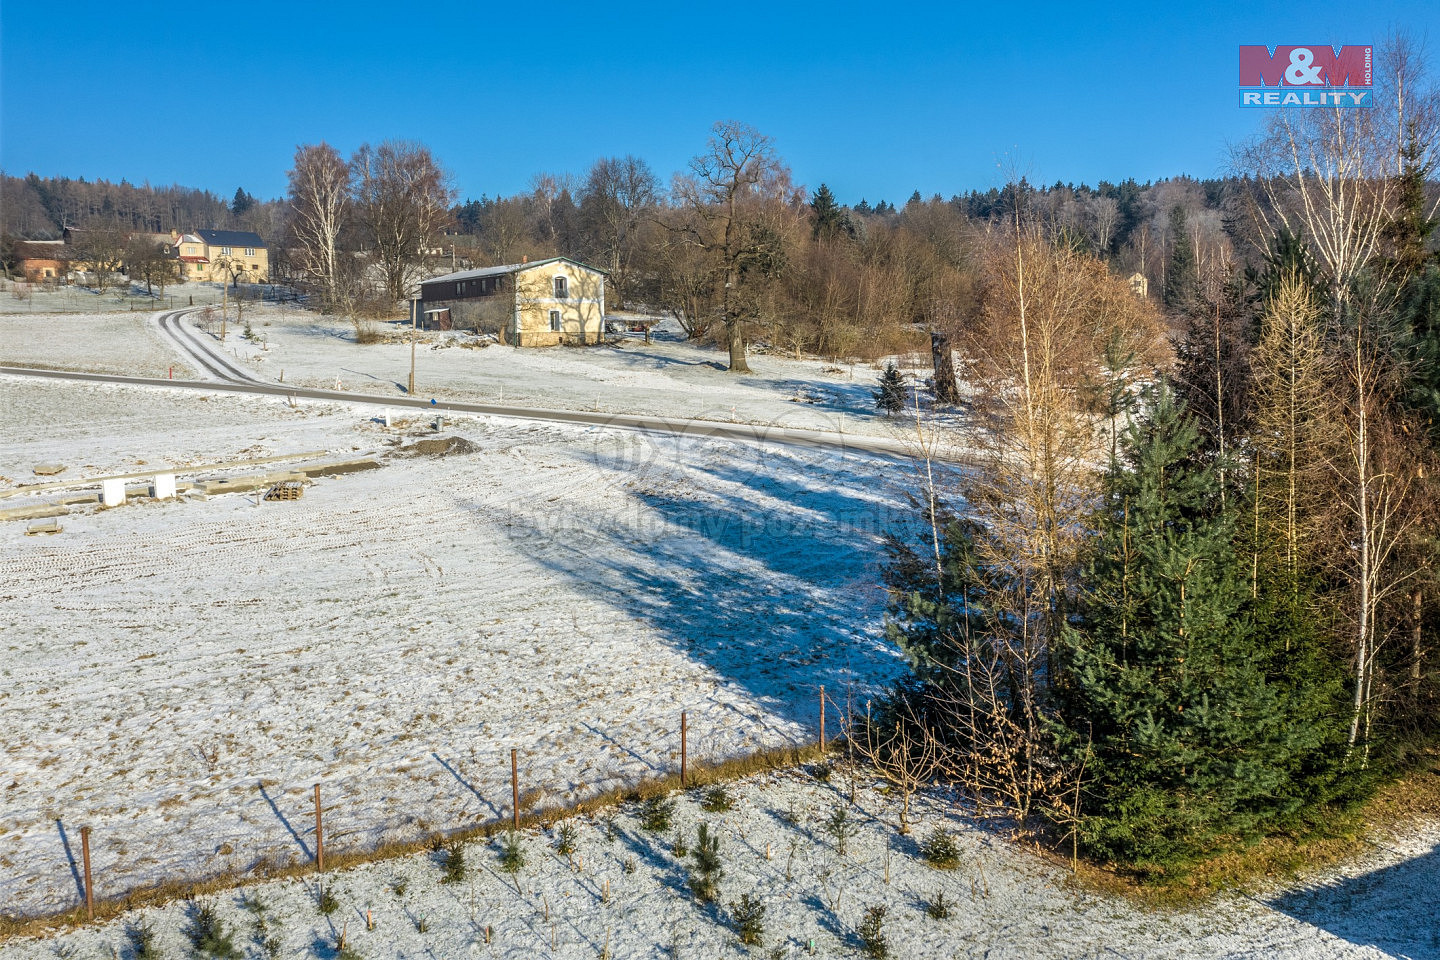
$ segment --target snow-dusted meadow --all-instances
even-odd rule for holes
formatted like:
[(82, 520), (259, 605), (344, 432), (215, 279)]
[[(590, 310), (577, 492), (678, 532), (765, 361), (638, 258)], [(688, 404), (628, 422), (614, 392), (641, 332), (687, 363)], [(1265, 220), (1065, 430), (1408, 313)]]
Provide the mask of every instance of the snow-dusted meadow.
[[(208, 904), (244, 957), (337, 957), (342, 935), (350, 958), (567, 958), (865, 957), (860, 934), (868, 910), (885, 908), (880, 931), (891, 958), (1294, 958), (1298, 960), (1400, 957), (1427, 960), (1440, 956), (1440, 932), (1434, 922), (1433, 852), (1440, 830), (1414, 837), (1301, 889), (1262, 897), (1227, 896), (1191, 909), (1153, 912), (1075, 888), (1064, 868), (1024, 854), (954, 813), (942, 796), (922, 801), (910, 836), (895, 831), (895, 803), (864, 782), (850, 804), (848, 785), (839, 771), (820, 781), (813, 767), (728, 784), (731, 810), (707, 809), (705, 788), (680, 795), (669, 830), (647, 830), (638, 805), (520, 833), (524, 864), (515, 874), (501, 868), (501, 839), (464, 844), (465, 877), (445, 882), (446, 852), (424, 853), (318, 877), (269, 882), (209, 897), (138, 910), (118, 920), (43, 939), (13, 941), (0, 947), (7, 960), (135, 956), (135, 934), (148, 929), (155, 956), (192, 956), (193, 909)], [(698, 903), (688, 888), (695, 858), (675, 850), (677, 837), (693, 850), (701, 822), (719, 835), (722, 868), (716, 903)], [(761, 945), (739, 944), (732, 905), (747, 894), (765, 907)], [(955, 870), (938, 870), (925, 863), (922, 846), (935, 829), (951, 831), (959, 854)], [(844, 810), (849, 835), (842, 853), (829, 823)], [(575, 849), (567, 855), (556, 851), (568, 823)], [(330, 913), (321, 911), (321, 890), (334, 899)], [(949, 911), (942, 919), (929, 912), (942, 901)]]
[[(61, 480), (311, 452), (332, 460), (373, 454), (379, 469), (318, 480), (298, 502), (268, 503), (246, 494), (76, 510), (56, 537), (25, 537), (25, 521), (0, 521), (0, 812), (0, 914), (21, 915), (65, 909), (77, 902), (78, 827), (91, 826), (98, 893), (310, 858), (310, 787), (323, 784), (328, 850), (363, 847), (493, 820), (509, 812), (509, 749), (518, 748), (526, 804), (542, 809), (675, 768), (680, 710), (688, 711), (691, 756), (716, 757), (814, 739), (816, 688), (873, 690), (902, 668), (880, 637), (882, 535), (910, 519), (908, 466), (867, 455), (479, 417), (448, 417), (444, 432), (469, 446), (449, 456), (408, 455), (404, 448), (434, 435), (428, 419), (397, 410), (388, 429), (374, 406), (0, 377), (0, 496), (38, 481), (35, 464), (65, 464)], [(748, 892), (767, 904), (766, 954), (859, 956), (856, 931), (866, 907), (885, 904), (891, 956), (1440, 957), (1435, 828), (1423, 828), (1304, 888), (1157, 915), (1070, 889), (1065, 873), (997, 840), (936, 797), (927, 801), (914, 837), (895, 834), (893, 803), (866, 785), (850, 812), (861, 828), (842, 857), (822, 825), (843, 804), (843, 786), (798, 771), (732, 784), (733, 811), (702, 812), (695, 794), (681, 799), (676, 822), (691, 842), (700, 819), (719, 827), (727, 861), (719, 908), (696, 906), (684, 886), (688, 860), (671, 855), (673, 835), (647, 835), (628, 807), (611, 822), (580, 821), (575, 861), (553, 854), (554, 833), (526, 832), (527, 865), (516, 881), (498, 871), (493, 843), (469, 846), (470, 879), (447, 886), (433, 854), (374, 864), (332, 877), (337, 912), (320, 914), (313, 885), (289, 880), (257, 886), (277, 956), (334, 956), (341, 930), (362, 957), (599, 957), (746, 955), (728, 925), (728, 902)], [(719, 419), (885, 435), (908, 429), (873, 414), (873, 368), (758, 356), (754, 378), (724, 374), (719, 353), (671, 339), (588, 349), (468, 349), (439, 336), (417, 351), (421, 396)], [(354, 345), (348, 324), (273, 306), (250, 308), (252, 339), (232, 323), (225, 347), (264, 379), (398, 396), (409, 370), (408, 344)], [(0, 362), (163, 377), (176, 358), (148, 315), (123, 311), (85, 317), (0, 315)], [(0, 944), (0, 957), (134, 956), (125, 927), (150, 923), (163, 956), (185, 955), (186, 904), (177, 903), (53, 938)], [(936, 872), (918, 860), (916, 841), (935, 825), (956, 830), (963, 855), (958, 872)], [(239, 893), (214, 900), (247, 956), (267, 956)], [(924, 913), (938, 890), (954, 904), (947, 921)], [(0, 508), (44, 497), (1, 496)]]
[(200, 876), (305, 855), (290, 831), (314, 782), (323, 782), (337, 847), (399, 839), (492, 818), (508, 807), (508, 749), (520, 749), (523, 780), (544, 807), (674, 768), (679, 711), (689, 711), (693, 755), (720, 756), (811, 739), (819, 686), (879, 683), (899, 669), (896, 655), (877, 641), (879, 535), (904, 513), (893, 463), (690, 439), (671, 443), (594, 429), (462, 419), (447, 428), (476, 449), (443, 458), (395, 456), (396, 446), (430, 433), (428, 420), (377, 424), (373, 410), (83, 384), (36, 383), (4, 381), (7, 434), (0, 461), (12, 483), (39, 461), (63, 461), (88, 474), (307, 451), (383, 453), (382, 469), (318, 481), (297, 503), (263, 503), (242, 494), (72, 513), (57, 538), (25, 537), (23, 521), (0, 529), (0, 629), (5, 637), (0, 716), (6, 730), (5, 826), (0, 835), (0, 901), (16, 914), (64, 907), (74, 897), (63, 836), (83, 824), (94, 828), (96, 868), (112, 890), (178, 876)]
[[(657, 326), (651, 345), (635, 333), (611, 334), (607, 345), (545, 349), (519, 349), (461, 334), (420, 331), (415, 353), (417, 396), (424, 398), (617, 413), (648, 414), (884, 436), (913, 436), (913, 420), (887, 418), (875, 412), (874, 393), (879, 372), (875, 364), (755, 354), (748, 359), (755, 375), (738, 377), (725, 371), (725, 355), (711, 347), (686, 342), (672, 322)], [(403, 397), (411, 370), (410, 328), (402, 324), (373, 324), (387, 342), (358, 345), (354, 327), (347, 320), (274, 304), (253, 304), (245, 307), (252, 338), (245, 339), (232, 304), (224, 348), (257, 378), (299, 386)], [(900, 360), (921, 381), (929, 374), (914, 357)], [(219, 332), (218, 314), (211, 331)], [(0, 361), (8, 355), (0, 344)]]

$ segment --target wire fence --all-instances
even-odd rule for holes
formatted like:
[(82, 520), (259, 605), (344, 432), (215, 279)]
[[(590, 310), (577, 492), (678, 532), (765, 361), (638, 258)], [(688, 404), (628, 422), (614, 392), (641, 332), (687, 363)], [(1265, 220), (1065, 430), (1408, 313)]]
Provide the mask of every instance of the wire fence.
[(189, 283), (147, 288), (143, 283), (122, 279), (101, 290), (95, 286), (77, 283), (33, 282), (0, 278), (0, 314), (83, 314), (140, 311), (157, 311), (189, 306), (218, 306), (238, 298), (247, 302), (304, 303), (305, 296), (284, 284), (241, 284), (237, 286), (224, 286), (218, 283)]
[[(73, 826), (60, 819), (55, 822), (63, 852), (61, 883), (72, 887), (75, 899), (66, 905), (11, 913), (0, 911), (0, 919), (12, 925), (58, 918), (85, 920), (108, 917), (138, 906), (268, 879), (299, 875), (411, 854), (443, 841), (466, 840), (588, 812), (632, 797), (691, 787), (755, 770), (798, 763), (827, 747), (826, 706), (836, 707), (821, 685), (817, 690), (818, 724), (811, 739), (714, 758), (697, 757), (692, 747), (696, 739), (688, 711), (681, 710), (677, 727), (662, 732), (663, 751), (677, 757), (674, 766), (640, 778), (617, 776), (604, 778), (619, 785), (571, 803), (539, 804), (537, 798), (564, 796), (564, 792), (544, 783), (527, 781), (518, 748), (511, 747), (503, 761), (507, 768), (509, 792), (499, 814), (483, 820), (437, 826), (409, 840), (371, 845), (336, 843), (342, 837), (359, 831), (344, 831), (346, 801), (327, 794), (324, 781), (309, 786), (305, 810), (287, 816), (261, 784), (261, 793), (301, 856), (276, 857), (273, 845), (252, 835), (224, 843), (231, 857), (250, 861), (249, 867), (202, 875), (176, 876), (136, 883), (123, 869), (101, 870), (91, 850), (103, 833), (89, 822)], [(478, 798), (480, 792), (437, 754), (436, 759)], [(247, 838), (258, 848), (248, 859), (243, 848)]]

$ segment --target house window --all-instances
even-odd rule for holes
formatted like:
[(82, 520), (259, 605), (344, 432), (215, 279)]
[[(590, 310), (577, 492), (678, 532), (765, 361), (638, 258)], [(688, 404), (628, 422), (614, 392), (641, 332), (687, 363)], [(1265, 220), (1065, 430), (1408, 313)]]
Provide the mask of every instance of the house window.
[(245, 255), (251, 257), (255, 256), (255, 248), (246, 247), (245, 250)]
[(232, 251), (230, 247), (226, 246), (221, 246), (221, 255), (230, 255)]
[(567, 278), (562, 276), (558, 276), (554, 278), (554, 294), (555, 298), (560, 299), (568, 298), (568, 285)]
[(562, 326), (561, 311), (557, 310), (549, 310), (550, 328), (552, 332), (562, 332)]

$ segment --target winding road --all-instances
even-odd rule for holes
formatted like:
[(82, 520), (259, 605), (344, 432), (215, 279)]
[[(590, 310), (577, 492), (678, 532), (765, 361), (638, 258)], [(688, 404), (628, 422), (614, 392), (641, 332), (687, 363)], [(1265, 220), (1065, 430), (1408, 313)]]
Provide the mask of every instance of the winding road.
[(223, 382), (236, 383), (263, 383), (218, 351), (210, 348), (206, 341), (208, 337), (197, 332), (186, 323), (186, 315), (195, 312), (193, 307), (162, 312), (156, 315), (155, 320), (163, 338), (169, 341), (184, 358), (210, 377)]
[[(0, 375), (95, 382), (218, 393), (231, 393), (313, 400), (391, 408), (408, 408), (590, 426), (672, 436), (722, 439), (760, 445), (770, 444), (824, 449), (910, 459), (918, 454), (913, 443), (898, 439), (752, 424), (625, 414), (602, 413), (376, 395), (290, 386), (259, 380), (211, 345), (208, 336), (192, 329), (185, 320), (192, 308), (159, 312), (154, 319), (162, 335), (186, 361), (194, 365), (208, 379), (200, 380), (157, 379), (20, 367), (0, 366)], [(956, 451), (938, 451), (932, 455), (937, 459), (963, 463), (967, 458)]]

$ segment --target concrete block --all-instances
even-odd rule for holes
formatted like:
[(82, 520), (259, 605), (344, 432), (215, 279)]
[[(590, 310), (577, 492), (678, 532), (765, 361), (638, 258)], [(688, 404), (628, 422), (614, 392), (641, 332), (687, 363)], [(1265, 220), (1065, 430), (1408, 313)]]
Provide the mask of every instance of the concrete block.
[(117, 506), (124, 503), (126, 495), (124, 479), (117, 479), (102, 480), (102, 503), (108, 507)]
[(169, 499), (176, 496), (176, 482), (174, 474), (158, 474), (154, 479), (151, 495), (156, 499)]

